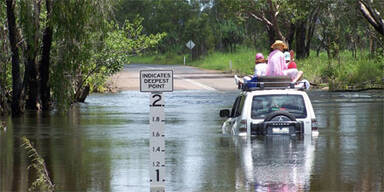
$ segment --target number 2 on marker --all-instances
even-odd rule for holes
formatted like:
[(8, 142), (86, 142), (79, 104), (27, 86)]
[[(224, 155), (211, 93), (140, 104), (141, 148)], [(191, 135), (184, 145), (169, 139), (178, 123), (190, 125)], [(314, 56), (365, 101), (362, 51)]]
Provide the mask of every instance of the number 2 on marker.
[(157, 98), (155, 101), (154, 99), (154, 103), (153, 101), (152, 106), (157, 107), (161, 107), (162, 105), (161, 104), (157, 104), (157, 102), (161, 101), (161, 97), (162, 98), (160, 94), (155, 94), (151, 97), (154, 98), (158, 97)]

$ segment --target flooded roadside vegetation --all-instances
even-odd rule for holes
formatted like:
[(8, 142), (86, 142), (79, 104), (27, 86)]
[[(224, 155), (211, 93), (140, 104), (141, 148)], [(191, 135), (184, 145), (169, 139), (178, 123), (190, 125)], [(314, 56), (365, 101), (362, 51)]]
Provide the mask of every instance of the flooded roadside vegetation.
[[(334, 93), (315, 91), (309, 92), (319, 125), (319, 136), (310, 138), (277, 136), (240, 137), (222, 133), (221, 126), (223, 121), (218, 115), (219, 108), (230, 108), (238, 92), (186, 91), (178, 91), (165, 94), (166, 130), (166, 191), (266, 191), (270, 190), (307, 191), (383, 191), (383, 115), (383, 91), (376, 91), (353, 93)], [(148, 146), (149, 139), (148, 116), (148, 102), (147, 94), (131, 91), (114, 94), (92, 94), (85, 103), (76, 106), (63, 117), (54, 113), (27, 113), (18, 119), (4, 119), (9, 129), (0, 132), (0, 191), (27, 191), (35, 176), (27, 169), (28, 159), (22, 147), (21, 136), (29, 138), (46, 163), (48, 171), (57, 191), (148, 191), (149, 187), (148, 163), (149, 159)]]

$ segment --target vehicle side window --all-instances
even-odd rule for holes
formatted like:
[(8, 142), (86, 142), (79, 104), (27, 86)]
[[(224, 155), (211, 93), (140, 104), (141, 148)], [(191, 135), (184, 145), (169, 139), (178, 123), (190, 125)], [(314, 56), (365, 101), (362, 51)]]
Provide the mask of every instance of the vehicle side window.
[(231, 113), (231, 117), (236, 117), (235, 114), (236, 114), (236, 110), (238, 107), (241, 97), (240, 95), (239, 97), (237, 97), (232, 107)]
[(245, 98), (245, 96), (238, 96), (236, 100), (234, 106), (233, 106), (231, 115), (232, 117), (236, 117), (240, 116), (243, 109)]

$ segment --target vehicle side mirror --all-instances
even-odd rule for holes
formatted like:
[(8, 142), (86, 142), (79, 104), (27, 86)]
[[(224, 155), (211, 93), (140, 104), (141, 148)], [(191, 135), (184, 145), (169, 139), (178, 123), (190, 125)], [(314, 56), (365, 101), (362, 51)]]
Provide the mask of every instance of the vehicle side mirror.
[(228, 109), (223, 109), (221, 110), (220, 111), (220, 117), (226, 118), (224, 117), (230, 117), (230, 110)]

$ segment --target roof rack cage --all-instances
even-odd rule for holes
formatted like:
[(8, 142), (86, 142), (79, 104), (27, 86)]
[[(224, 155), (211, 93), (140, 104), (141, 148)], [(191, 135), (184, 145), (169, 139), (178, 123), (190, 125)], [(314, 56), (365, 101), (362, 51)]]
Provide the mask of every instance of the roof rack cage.
[(290, 78), (286, 76), (276, 76), (274, 77), (261, 77), (256, 80), (258, 80), (257, 82), (249, 81), (243, 84), (239, 85), (239, 89), (243, 90), (244, 91), (267, 90), (280, 89), (291, 89), (302, 90), (306, 89), (306, 84), (302, 82), (295, 82), (297, 83), (291, 82)]

